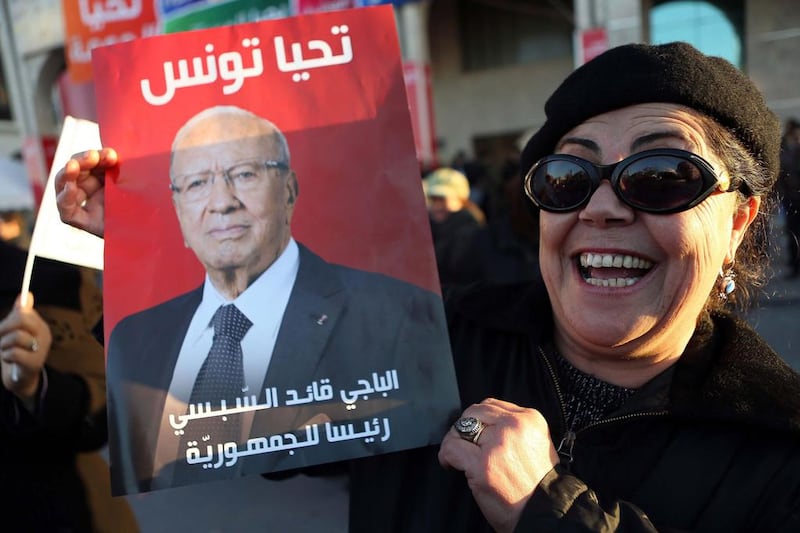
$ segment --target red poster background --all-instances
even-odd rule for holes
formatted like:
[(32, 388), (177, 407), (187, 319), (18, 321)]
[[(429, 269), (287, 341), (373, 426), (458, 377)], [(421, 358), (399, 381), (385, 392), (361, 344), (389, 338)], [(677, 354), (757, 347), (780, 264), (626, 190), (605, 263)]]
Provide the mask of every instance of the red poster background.
[(27, 136), (24, 141), (22, 151), (24, 164), (33, 189), (34, 199), (36, 210), (40, 206), (44, 193), (44, 188), (48, 179), (48, 174), (52, 165), (58, 142), (58, 138), (51, 135), (42, 135), (40, 136)]
[(417, 157), (423, 168), (434, 168), (439, 165), (436, 150), (435, 128), (430, 71), (430, 66), (425, 63), (414, 61), (405, 61), (403, 65), (409, 107), (413, 129)]
[[(383, 273), (438, 292), (438, 281), (405, 93), (401, 60), (392, 6), (378, 6), (160, 36), (96, 49), (93, 58), (96, 80), (97, 109), (103, 144), (118, 149), (122, 163), (117, 183), (107, 183), (104, 296), (107, 335), (121, 318), (200, 286), (205, 272), (192, 252), (184, 247), (169, 190), (169, 150), (176, 131), (189, 118), (210, 105), (235, 104), (273, 121), (286, 135), (301, 190), (291, 226), (294, 237), (327, 260), (360, 269)], [(265, 70), (260, 77), (248, 78), (239, 91), (226, 97), (222, 91), (225, 81), (177, 89), (169, 104), (156, 106), (144, 101), (139, 80), (149, 79), (155, 95), (164, 90), (164, 62), (207, 56), (204, 46), (210, 43), (218, 54), (231, 50), (241, 50), (247, 67), (250, 63), (250, 50), (242, 50), (242, 39), (258, 37)], [(306, 70), (311, 76), (305, 81), (293, 81), (292, 73), (278, 71), (273, 38), (282, 35), (288, 54), (290, 43), (307, 43), (313, 39), (326, 40), (337, 54), (342, 48), (331, 27), (347, 25), (354, 58), (346, 64)]]

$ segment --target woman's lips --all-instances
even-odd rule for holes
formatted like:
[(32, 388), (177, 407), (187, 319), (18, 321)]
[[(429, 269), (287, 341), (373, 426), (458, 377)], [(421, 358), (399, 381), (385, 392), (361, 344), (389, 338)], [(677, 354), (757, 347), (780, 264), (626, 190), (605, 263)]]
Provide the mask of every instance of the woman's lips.
[(585, 282), (591, 285), (601, 287), (629, 287), (638, 282), (654, 265), (650, 260), (630, 254), (604, 253), (596, 253), (586, 252), (580, 254), (578, 258), (578, 269)]

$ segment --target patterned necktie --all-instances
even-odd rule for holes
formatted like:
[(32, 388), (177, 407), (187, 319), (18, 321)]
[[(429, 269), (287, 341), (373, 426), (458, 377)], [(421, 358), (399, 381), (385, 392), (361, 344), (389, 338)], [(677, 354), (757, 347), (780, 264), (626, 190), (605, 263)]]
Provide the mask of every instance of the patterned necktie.
[[(235, 407), (235, 399), (243, 395), (244, 378), (241, 341), (252, 325), (251, 321), (232, 304), (219, 307), (211, 321), (214, 331), (213, 341), (207, 357), (199, 372), (190, 396), (190, 404), (210, 404), (212, 410), (219, 410), (223, 398), (228, 407)], [(239, 443), (241, 427), (241, 419), (239, 414), (224, 416), (216, 416), (192, 420), (186, 427), (180, 442), (173, 485), (176, 486), (203, 480), (227, 479), (233, 476), (233, 472), (228, 468), (223, 467), (211, 469), (209, 465), (189, 465), (186, 461), (186, 448), (194, 446), (204, 451), (209, 444), (216, 450), (218, 444), (229, 442)]]
[(228, 405), (232, 405), (236, 398), (241, 396), (244, 383), (241, 342), (245, 335), (252, 325), (249, 319), (239, 311), (235, 304), (220, 306), (211, 321), (214, 329), (213, 341), (209, 353), (198, 374), (190, 398), (190, 403), (211, 402), (212, 406), (219, 407), (221, 399), (225, 399)]

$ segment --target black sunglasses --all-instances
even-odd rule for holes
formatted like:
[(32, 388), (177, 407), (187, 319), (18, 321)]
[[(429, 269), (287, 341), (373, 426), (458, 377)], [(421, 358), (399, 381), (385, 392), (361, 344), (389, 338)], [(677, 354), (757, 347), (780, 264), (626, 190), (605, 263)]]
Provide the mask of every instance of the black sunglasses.
[[(599, 165), (578, 157), (564, 154), (553, 154), (540, 159), (528, 172), (524, 180), (524, 190), (529, 199), (542, 210), (553, 212), (566, 212), (580, 208), (586, 204), (604, 179), (608, 179), (616, 195), (626, 204), (638, 210), (649, 213), (666, 214), (685, 211), (699, 204), (718, 188), (719, 182), (716, 173), (709, 163), (696, 154), (681, 149), (654, 149), (636, 153), (614, 164)], [(727, 193), (736, 189), (732, 181)]]

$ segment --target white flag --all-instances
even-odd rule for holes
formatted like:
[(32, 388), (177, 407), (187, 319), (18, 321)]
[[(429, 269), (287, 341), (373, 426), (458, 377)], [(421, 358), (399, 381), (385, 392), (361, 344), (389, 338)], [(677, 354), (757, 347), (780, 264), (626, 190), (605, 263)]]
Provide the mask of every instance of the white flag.
[[(24, 308), (27, 304), (34, 259), (37, 256), (102, 270), (104, 247), (103, 240), (91, 234), (72, 227), (62, 222), (57, 209), (54, 182), (58, 170), (64, 166), (74, 153), (90, 149), (98, 149), (102, 147), (97, 123), (67, 116), (65, 120), (34, 227), (25, 267), (21, 291), (21, 304)], [(11, 378), (15, 383), (19, 378), (19, 367), (13, 363), (11, 371)]]
[[(28, 254), (101, 270), (103, 269), (103, 240), (89, 233), (72, 227), (62, 222), (57, 209), (54, 182), (57, 173), (75, 153), (91, 149), (101, 149), (101, 143), (98, 123), (66, 116), (65, 120), (36, 220)], [(23, 292), (28, 289), (24, 286)]]

